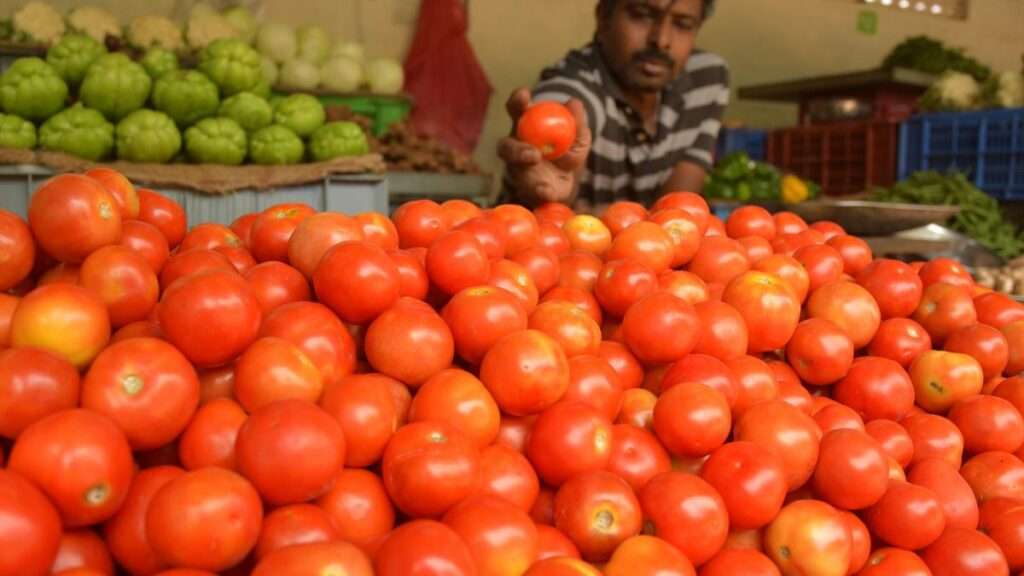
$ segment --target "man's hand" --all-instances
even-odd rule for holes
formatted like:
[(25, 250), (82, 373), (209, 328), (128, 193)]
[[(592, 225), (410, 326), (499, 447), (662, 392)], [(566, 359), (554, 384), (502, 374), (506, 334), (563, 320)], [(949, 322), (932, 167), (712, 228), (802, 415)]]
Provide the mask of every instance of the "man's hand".
[[(566, 154), (552, 161), (544, 160), (540, 150), (529, 144), (512, 137), (503, 138), (498, 145), (498, 154), (506, 164), (507, 173), (519, 198), (532, 203), (556, 202), (569, 203), (575, 198), (577, 173), (585, 166), (591, 143), (591, 134), (583, 104), (577, 100), (570, 100), (566, 105), (575, 118), (577, 126), (577, 137)], [(506, 103), (506, 107), (514, 125), (530, 104), (530, 93), (526, 88), (514, 91)]]

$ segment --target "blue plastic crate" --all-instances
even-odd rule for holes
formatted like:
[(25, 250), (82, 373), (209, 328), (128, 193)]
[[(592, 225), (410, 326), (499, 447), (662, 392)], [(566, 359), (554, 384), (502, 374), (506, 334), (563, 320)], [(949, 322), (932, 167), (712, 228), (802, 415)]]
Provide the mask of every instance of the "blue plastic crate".
[(722, 128), (719, 133), (717, 144), (717, 157), (721, 158), (731, 153), (741, 151), (746, 152), (751, 159), (764, 162), (766, 155), (767, 131), (763, 130), (744, 128), (730, 129)]
[(962, 113), (947, 113), (916, 116), (904, 122), (901, 128), (899, 163), (899, 179), (905, 178), (914, 172), (924, 170), (948, 171), (957, 170), (965, 173), (981, 189), (1000, 200), (1024, 200), (1024, 108)]

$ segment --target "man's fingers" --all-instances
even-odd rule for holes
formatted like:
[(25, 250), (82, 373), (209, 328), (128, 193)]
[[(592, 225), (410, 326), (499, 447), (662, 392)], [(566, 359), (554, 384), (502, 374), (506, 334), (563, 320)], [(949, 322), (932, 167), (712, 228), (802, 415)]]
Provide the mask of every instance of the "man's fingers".
[(579, 131), (580, 128), (589, 128), (589, 124), (585, 108), (581, 101), (577, 99), (570, 99), (566, 105), (568, 109), (574, 117)]
[(529, 90), (525, 88), (519, 88), (512, 93), (506, 103), (507, 112), (514, 121), (518, 119), (530, 104), (531, 95)]
[(556, 160), (556, 165), (565, 170), (574, 171), (585, 165), (592, 141), (592, 135), (584, 106), (579, 100), (574, 99), (567, 102), (567, 107), (574, 117), (577, 125), (577, 133), (576, 138), (565, 155)]
[(511, 164), (527, 165), (539, 163), (542, 158), (540, 152), (533, 146), (511, 137), (507, 137), (500, 140), (498, 146), (498, 154), (506, 163)]

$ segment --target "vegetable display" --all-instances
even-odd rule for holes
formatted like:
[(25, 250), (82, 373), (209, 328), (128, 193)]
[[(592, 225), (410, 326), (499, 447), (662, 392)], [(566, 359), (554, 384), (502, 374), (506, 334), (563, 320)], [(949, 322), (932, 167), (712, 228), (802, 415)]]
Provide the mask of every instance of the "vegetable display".
[(48, 118), (64, 108), (68, 95), (68, 86), (54, 68), (42, 59), (31, 57), (16, 60), (0, 77), (0, 105), (5, 113), (17, 115), (25, 119), (38, 122)]
[(708, 175), (703, 193), (710, 198), (744, 202), (755, 201), (782, 201), (788, 203), (795, 203), (818, 197), (820, 189), (817, 184), (802, 180), (792, 175), (784, 175), (775, 167), (767, 163), (752, 160), (746, 152), (735, 152), (721, 159)]
[[(275, 204), (226, 224), (191, 221), (178, 203), (103, 167), (46, 179), (31, 195), (26, 217), (0, 211), (0, 342), (0, 429), (4, 465), (0, 472), (0, 548), (6, 574), (334, 574), (391, 576), (429, 573), (615, 576), (796, 574), (819, 576), (1019, 574), (1024, 511), (1024, 304), (976, 284), (965, 267), (950, 258), (910, 263), (874, 257), (868, 244), (831, 222), (804, 223), (796, 214), (743, 204), (721, 221), (698, 194), (675, 191), (649, 206), (617, 201), (601, 214), (577, 213), (563, 204), (478, 206), (463, 200), (412, 200), (388, 214), (323, 212), (301, 203)], [(223, 155), (245, 131), (226, 118), (206, 118), (186, 130), (187, 151)], [(348, 144), (348, 126), (328, 123), (314, 133)]]

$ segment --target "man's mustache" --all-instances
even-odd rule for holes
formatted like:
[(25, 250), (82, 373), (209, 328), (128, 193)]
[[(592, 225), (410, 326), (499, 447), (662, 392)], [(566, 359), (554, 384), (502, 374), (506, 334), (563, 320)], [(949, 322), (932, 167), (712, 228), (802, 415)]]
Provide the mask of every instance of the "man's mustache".
[(649, 61), (655, 61), (660, 63), (669, 68), (673, 67), (674, 61), (669, 55), (656, 49), (647, 49), (633, 55), (632, 61), (636, 62)]

